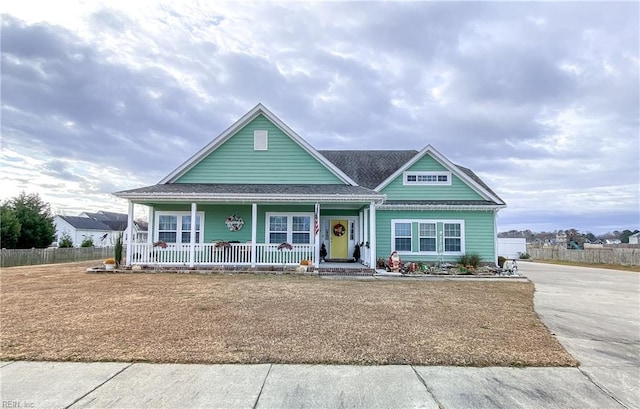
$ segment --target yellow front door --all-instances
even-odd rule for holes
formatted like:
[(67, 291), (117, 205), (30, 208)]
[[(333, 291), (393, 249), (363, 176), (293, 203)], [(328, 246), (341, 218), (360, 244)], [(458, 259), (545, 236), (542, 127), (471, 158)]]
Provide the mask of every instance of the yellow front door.
[(349, 235), (348, 230), (348, 220), (331, 220), (331, 228), (330, 259), (344, 259), (348, 258), (348, 239)]

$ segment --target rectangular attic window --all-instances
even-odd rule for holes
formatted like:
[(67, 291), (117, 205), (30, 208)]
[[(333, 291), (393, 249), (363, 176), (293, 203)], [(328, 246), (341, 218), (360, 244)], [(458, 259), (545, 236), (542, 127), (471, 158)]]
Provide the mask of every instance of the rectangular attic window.
[(254, 150), (261, 150), (265, 151), (268, 150), (268, 131), (266, 130), (255, 130), (254, 133)]
[(403, 185), (451, 185), (451, 172), (404, 172), (404, 176)]

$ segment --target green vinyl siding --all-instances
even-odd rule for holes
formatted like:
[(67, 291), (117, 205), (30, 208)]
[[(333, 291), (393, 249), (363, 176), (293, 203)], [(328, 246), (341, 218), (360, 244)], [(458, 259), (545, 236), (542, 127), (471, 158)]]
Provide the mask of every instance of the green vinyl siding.
[[(459, 220), (464, 222), (464, 254), (479, 254), (484, 262), (495, 262), (495, 249), (494, 212), (430, 211), (390, 211), (378, 210), (376, 214), (376, 250), (378, 258), (388, 258), (392, 248), (392, 220), (407, 220), (412, 222), (412, 254), (405, 254), (401, 256), (404, 261), (437, 261), (438, 255), (431, 255), (419, 254), (418, 223), (436, 221), (438, 232), (443, 230), (443, 220)], [(460, 255), (443, 255), (444, 261), (457, 261)]]
[[(246, 242), (251, 240), (252, 205), (198, 205), (197, 211), (205, 214), (203, 243), (210, 243), (216, 241), (233, 241)], [(266, 213), (279, 213), (283, 214), (294, 213), (309, 213), (312, 215), (314, 211), (314, 205), (258, 205), (257, 210), (257, 243), (264, 243), (265, 239), (266, 223)], [(154, 212), (187, 212), (191, 210), (190, 204), (148, 204), (154, 207)], [(244, 222), (242, 229), (238, 231), (229, 231), (225, 223), (226, 218), (234, 214), (242, 218)], [(156, 229), (157, 225), (152, 228)]]
[(300, 206), (292, 205), (258, 205), (257, 226), (257, 243), (265, 243), (266, 227), (266, 213), (273, 213), (284, 214), (295, 213), (308, 213), (313, 214), (315, 207), (314, 205), (298, 205)]
[[(344, 184), (340, 179), (264, 116), (259, 115), (176, 180), (176, 183), (234, 183), (257, 184)], [(254, 130), (268, 130), (268, 149), (260, 151), (254, 150)]]
[[(251, 222), (252, 210), (251, 205), (198, 205), (197, 212), (204, 212), (204, 230), (203, 243), (210, 243), (216, 241), (234, 241), (245, 242), (251, 240)], [(155, 219), (155, 212), (190, 212), (191, 208), (190, 204), (154, 204), (154, 221)], [(227, 217), (234, 214), (242, 218), (244, 222), (242, 229), (238, 231), (230, 231), (226, 226), (225, 221)], [(154, 230), (158, 227), (153, 226)], [(155, 241), (155, 230), (154, 233), (154, 239)]]
[[(451, 185), (403, 185), (403, 179), (404, 175), (402, 173), (388, 185), (382, 189), (381, 193), (387, 194), (387, 200), (482, 200), (483, 198), (477, 192), (456, 176), (452, 174)], [(407, 171), (431, 171), (440, 172), (449, 170), (427, 154), (410, 167)]]

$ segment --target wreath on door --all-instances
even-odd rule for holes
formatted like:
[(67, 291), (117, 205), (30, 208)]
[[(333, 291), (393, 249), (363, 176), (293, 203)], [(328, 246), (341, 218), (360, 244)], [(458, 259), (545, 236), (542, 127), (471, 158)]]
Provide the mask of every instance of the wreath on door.
[(345, 226), (340, 223), (337, 223), (337, 224), (333, 226), (333, 231), (334, 235), (339, 237), (345, 234), (346, 228), (345, 230)]

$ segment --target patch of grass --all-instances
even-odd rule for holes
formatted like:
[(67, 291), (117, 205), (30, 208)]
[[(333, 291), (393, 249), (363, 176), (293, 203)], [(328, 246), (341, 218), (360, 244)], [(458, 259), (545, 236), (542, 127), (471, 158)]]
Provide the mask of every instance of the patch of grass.
[(566, 366), (577, 363), (542, 324), (533, 309), (533, 284), (528, 282), (452, 281), (405, 281), (331, 280), (306, 276), (235, 274), (220, 275), (174, 274), (85, 274), (86, 262), (70, 265), (38, 266), (3, 269), (0, 274), (2, 280), (0, 314), (3, 323), (0, 334), (0, 360), (113, 361), (206, 363), (389, 364), (485, 366)]
[(623, 271), (627, 271), (640, 272), (640, 266), (623, 265), (609, 264), (599, 264), (583, 263), (566, 261), (556, 260), (547, 260), (537, 259), (533, 261), (548, 264), (553, 264), (562, 265), (583, 267), (596, 268), (618, 270)]

